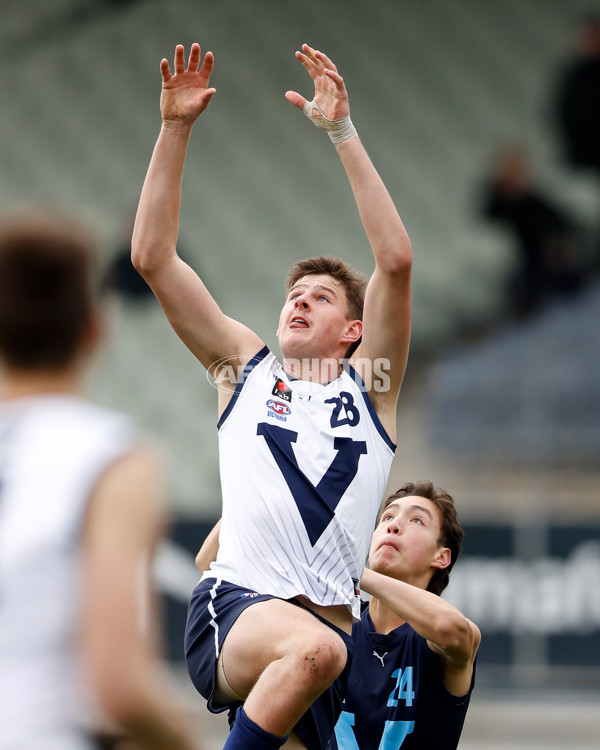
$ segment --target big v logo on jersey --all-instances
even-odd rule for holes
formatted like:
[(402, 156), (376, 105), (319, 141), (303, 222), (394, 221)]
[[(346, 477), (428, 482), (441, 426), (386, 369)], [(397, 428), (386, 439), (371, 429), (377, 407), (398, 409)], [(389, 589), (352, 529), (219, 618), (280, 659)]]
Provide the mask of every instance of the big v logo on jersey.
[(308, 534), (310, 543), (314, 546), (334, 516), (336, 507), (357, 473), (360, 456), (367, 453), (366, 441), (355, 441), (348, 437), (335, 437), (333, 444), (336, 455), (325, 473), (315, 487), (299, 467), (292, 445), (297, 441), (298, 432), (264, 422), (257, 425), (257, 434), (264, 438), (277, 464), (283, 475), (297, 506)]

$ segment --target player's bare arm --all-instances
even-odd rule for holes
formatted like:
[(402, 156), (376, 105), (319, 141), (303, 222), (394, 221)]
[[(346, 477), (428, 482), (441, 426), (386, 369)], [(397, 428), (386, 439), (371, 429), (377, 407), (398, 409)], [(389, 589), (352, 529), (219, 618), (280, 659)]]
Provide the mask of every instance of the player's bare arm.
[[(400, 580), (378, 573), (367, 568), (364, 572), (361, 581), (361, 588), (382, 603), (396, 616), (408, 623), (417, 633), (427, 640), (429, 646), (439, 657), (444, 676), (444, 683), (447, 690), (457, 696), (466, 694), (470, 686), (474, 662), (481, 638), (479, 628), (451, 604), (435, 594)], [(374, 603), (372, 599), (371, 610)]]
[[(408, 235), (388, 191), (358, 137), (353, 135), (335, 145), (351, 185), (360, 215), (375, 261), (375, 269), (368, 286), (365, 300), (362, 341), (352, 358), (360, 373), (362, 359), (372, 362), (381, 357), (389, 360), (390, 385), (386, 391), (373, 394), (376, 408), (390, 434), (395, 434), (395, 406), (406, 365), (410, 335), (410, 286), (412, 263), (412, 249)], [(314, 99), (310, 102), (296, 92), (288, 91), (285, 96), (291, 103), (300, 108), (319, 126), (329, 130), (332, 122), (349, 116), (348, 97), (344, 82), (332, 61), (326, 55), (306, 45), (296, 55), (310, 75), (315, 87)]]
[(183, 704), (174, 696), (163, 663), (155, 656), (153, 641), (140, 633), (140, 604), (150, 605), (150, 581), (143, 583), (141, 573), (150, 571), (150, 557), (163, 528), (166, 509), (155, 452), (144, 445), (113, 465), (101, 478), (91, 499), (85, 526), (84, 547), (85, 598), (83, 612), (82, 647), (90, 679), (102, 706), (112, 718), (136, 740), (136, 747), (152, 749), (166, 747), (182, 750), (191, 750), (191, 732), (183, 713)]
[(176, 253), (181, 195), (181, 184), (187, 147), (194, 122), (207, 108), (217, 89), (209, 85), (214, 63), (213, 53), (207, 51), (202, 61), (200, 46), (196, 43), (191, 46), (188, 64), (186, 68), (184, 46), (176, 46), (173, 73), (167, 60), (161, 60), (162, 91), (160, 101), (162, 125), (143, 186), (132, 239), (132, 262), (153, 290), (174, 329), (191, 351), (209, 371), (214, 362), (224, 357), (251, 356), (261, 348), (262, 340), (245, 326), (224, 314), (194, 270), (181, 259)]

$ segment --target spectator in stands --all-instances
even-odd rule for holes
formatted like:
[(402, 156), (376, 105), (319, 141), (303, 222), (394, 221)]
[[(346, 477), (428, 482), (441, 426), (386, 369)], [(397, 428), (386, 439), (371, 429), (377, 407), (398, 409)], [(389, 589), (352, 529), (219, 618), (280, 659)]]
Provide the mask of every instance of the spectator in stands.
[(563, 69), (555, 94), (555, 107), (564, 156), (570, 166), (592, 170), (596, 175), (600, 177), (600, 15), (590, 13), (583, 17), (579, 27), (577, 49)]
[(518, 265), (509, 282), (509, 296), (513, 307), (519, 315), (527, 314), (539, 306), (548, 296), (573, 292), (579, 289), (583, 282), (583, 258), (581, 229), (564, 208), (558, 206), (534, 184), (529, 161), (522, 151), (514, 147), (508, 147), (502, 151), (496, 159), (490, 176), (484, 186), (482, 213), (487, 219), (503, 224), (516, 238)]
[[(137, 203), (131, 207), (131, 211), (126, 216), (124, 223), (121, 240), (117, 244), (114, 253), (108, 265), (105, 281), (105, 285), (109, 291), (117, 294), (125, 300), (136, 303), (144, 303), (150, 300), (155, 301), (155, 296), (150, 287), (134, 267), (131, 261), (131, 240), (137, 208)], [(177, 252), (180, 257), (187, 262), (187, 255), (178, 237)], [(197, 269), (199, 264), (197, 260), (193, 260)]]

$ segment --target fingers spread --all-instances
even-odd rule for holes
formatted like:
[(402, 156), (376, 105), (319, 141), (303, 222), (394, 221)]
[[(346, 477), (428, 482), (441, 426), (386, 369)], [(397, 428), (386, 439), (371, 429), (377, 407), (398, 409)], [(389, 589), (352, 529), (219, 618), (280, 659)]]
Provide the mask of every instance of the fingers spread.
[(177, 45), (175, 50), (174, 65), (175, 73), (178, 74), (185, 72), (185, 61), (184, 48), (182, 44)]
[(302, 44), (302, 49), (305, 59), (317, 70), (323, 67), (322, 63), (319, 59), (317, 55), (316, 50), (306, 44)]
[(197, 72), (199, 64), (201, 57), (201, 52), (200, 47), (198, 43), (193, 43), (191, 47), (188, 66), (188, 71), (193, 72)]
[(288, 101), (297, 107), (303, 109), (306, 102), (306, 99), (298, 93), (293, 91), (286, 91), (285, 97)]
[(337, 69), (334, 63), (323, 53), (319, 51), (315, 51), (315, 55), (320, 62), (324, 65), (324, 67), (337, 73)]
[(213, 68), (214, 64), (214, 57), (212, 52), (208, 51), (205, 55), (201, 70), (201, 72), (207, 76), (209, 76)]
[(301, 52), (297, 51), (295, 54), (296, 58), (300, 61), (309, 74), (314, 79), (318, 73), (316, 67), (310, 58)]
[(338, 90), (342, 90), (345, 88), (343, 78), (334, 70), (327, 69), (323, 72), (334, 82)]
[(205, 89), (203, 96), (203, 100), (204, 108), (206, 108), (212, 99), (212, 98), (216, 92), (216, 88)]
[(343, 81), (338, 73), (337, 68), (331, 59), (322, 52), (311, 47), (307, 44), (302, 44), (302, 52), (296, 52), (296, 56), (302, 63), (313, 79), (320, 75), (326, 75), (332, 79), (338, 87), (343, 86)]
[(309, 45), (307, 44), (303, 44), (302, 47), (303, 52), (309, 57), (316, 62), (316, 50)]
[(168, 61), (163, 58), (160, 63), (160, 67), (163, 83), (166, 83), (172, 77)]

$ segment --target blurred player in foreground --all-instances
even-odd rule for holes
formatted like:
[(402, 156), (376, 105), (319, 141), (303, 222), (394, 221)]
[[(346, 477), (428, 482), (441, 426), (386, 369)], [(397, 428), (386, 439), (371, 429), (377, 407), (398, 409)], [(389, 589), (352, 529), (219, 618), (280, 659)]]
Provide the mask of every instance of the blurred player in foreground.
[[(369, 603), (364, 605), (360, 622), (353, 626), (354, 655), (342, 712), (327, 750), (398, 750), (456, 750), (474, 685), (475, 660), (481, 637), (478, 627), (440, 596), (448, 584), (450, 571), (459, 554), (463, 534), (451, 495), (427, 481), (405, 484), (385, 500), (371, 543), (368, 568), (363, 573), (360, 587), (370, 595)], [(196, 565), (202, 572), (208, 570), (219, 549), (220, 520), (207, 537), (196, 558)]]
[(162, 479), (154, 449), (137, 435), (129, 418), (89, 403), (79, 395), (84, 368), (99, 341), (100, 325), (94, 250), (86, 234), (70, 220), (44, 211), (8, 217), (0, 226), (0, 599), (0, 747), (21, 750), (88, 750), (98, 746), (92, 734), (100, 725), (126, 737), (128, 748), (187, 750), (193, 748), (182, 728), (184, 721), (160, 659), (141, 632), (141, 613), (150, 606), (149, 562), (164, 521)]

